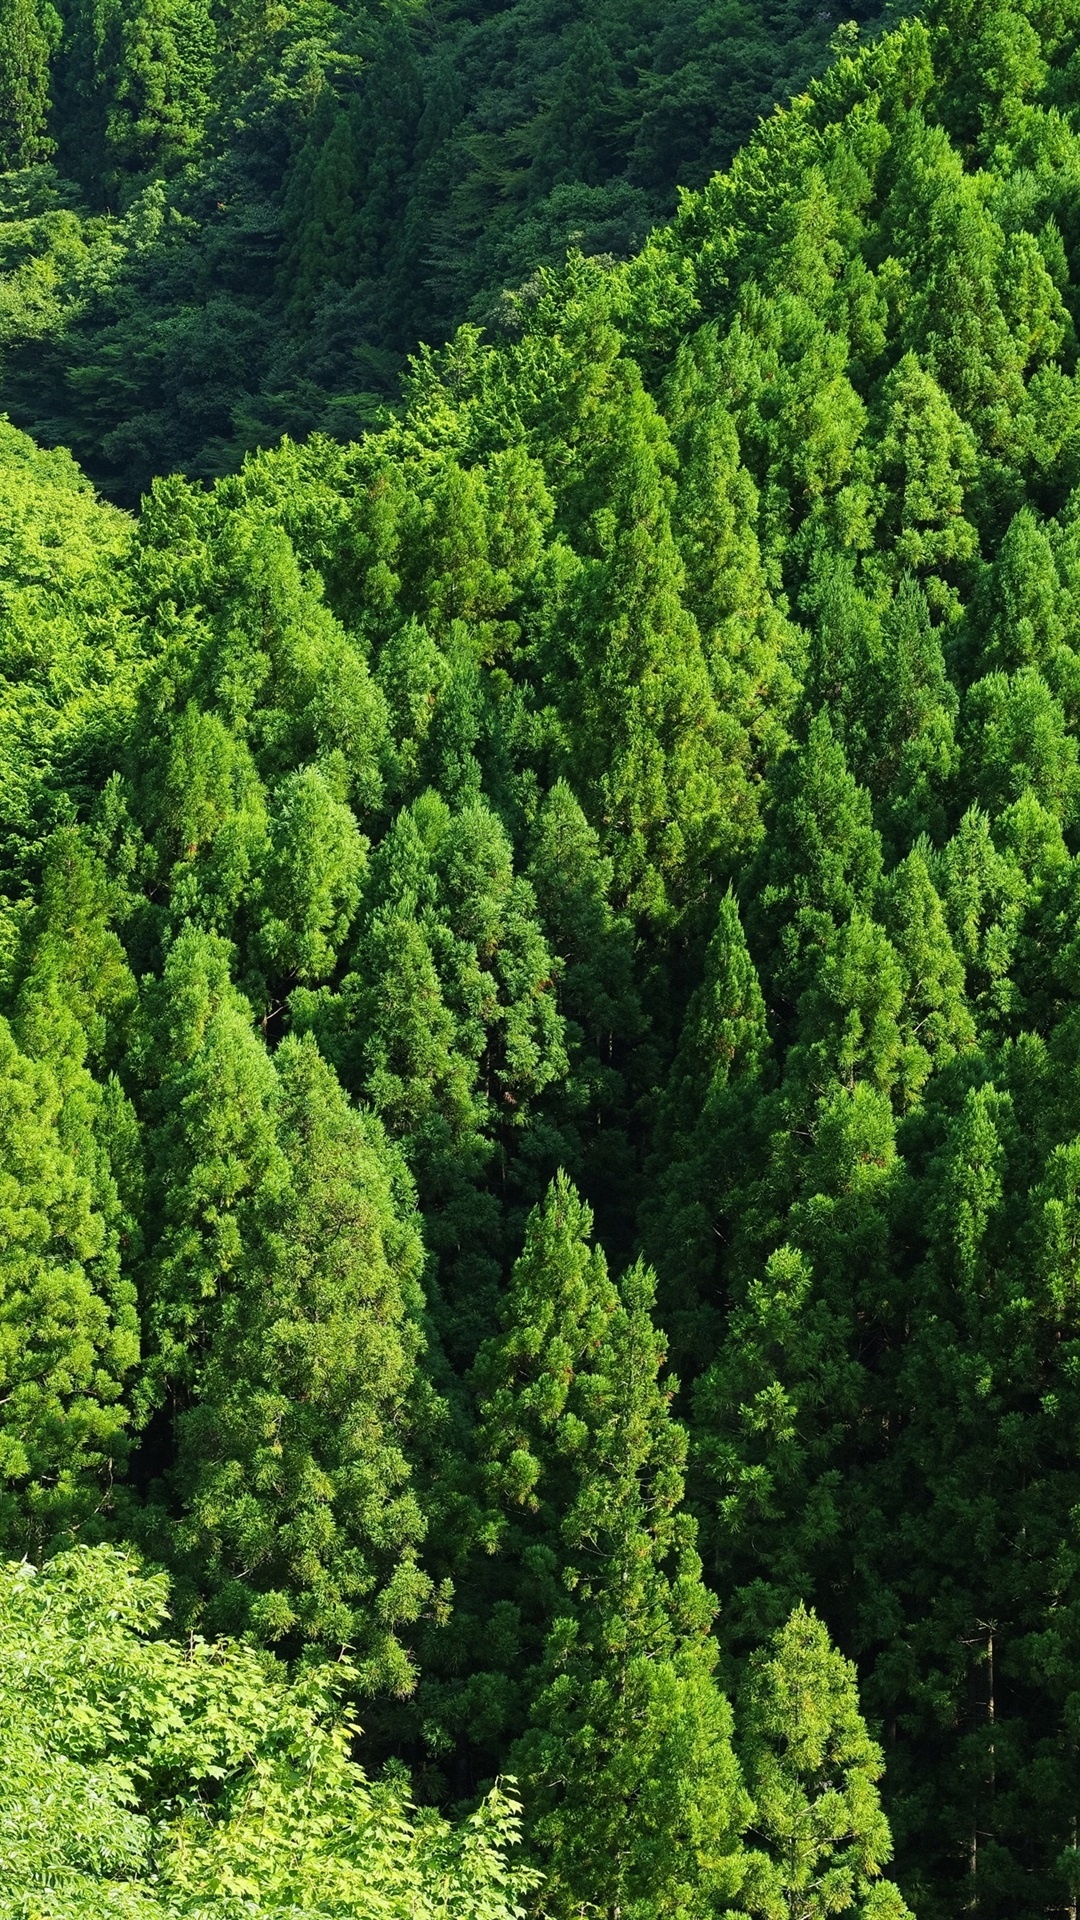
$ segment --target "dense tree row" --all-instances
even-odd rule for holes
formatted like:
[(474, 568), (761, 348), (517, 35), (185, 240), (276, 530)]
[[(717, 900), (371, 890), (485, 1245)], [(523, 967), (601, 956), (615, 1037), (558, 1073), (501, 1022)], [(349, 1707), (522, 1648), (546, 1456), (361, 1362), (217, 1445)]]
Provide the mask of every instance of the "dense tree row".
[[(132, 505), (154, 475), (178, 469), (206, 476), (230, 471), (248, 449), (318, 428), (350, 438), (396, 391), (406, 352), (444, 338), (467, 316), (514, 328), (514, 304), (502, 296), (573, 246), (625, 259), (674, 207), (677, 186), (701, 186), (770, 111), (822, 64), (846, 14), (813, 0), (651, 7), (606, 0), (581, 8), (524, 0), (501, 6), (440, 0), (260, 7), (190, 0), (7, 0), (0, 14), (0, 405), (39, 439), (70, 446), (107, 490)], [(849, 0), (860, 21), (877, 20), (881, 0)]]
[[(537, 276), (494, 346), (471, 326), (415, 362), (403, 411), (354, 443), (287, 440), (212, 487), (160, 478), (135, 519), (97, 503), (72, 462), (5, 428), (0, 446), (3, 917), (0, 945), (0, 1525), (12, 1556), (90, 1545), (55, 1577), (121, 1581), (110, 1540), (169, 1568), (177, 1629), (232, 1636), (315, 1673), (345, 1647), (371, 1761), (405, 1761), (422, 1803), (470, 1810), (501, 1773), (519, 1781), (537, 1912), (640, 1920), (745, 1915), (1028, 1919), (1077, 1907), (1080, 1122), (1075, 1086), (1080, 718), (1080, 395), (1077, 373), (1080, 8), (1069, 0), (939, 0), (928, 17), (840, 59), (624, 265), (581, 257)], [(136, 1765), (113, 1737), (81, 1758)]]

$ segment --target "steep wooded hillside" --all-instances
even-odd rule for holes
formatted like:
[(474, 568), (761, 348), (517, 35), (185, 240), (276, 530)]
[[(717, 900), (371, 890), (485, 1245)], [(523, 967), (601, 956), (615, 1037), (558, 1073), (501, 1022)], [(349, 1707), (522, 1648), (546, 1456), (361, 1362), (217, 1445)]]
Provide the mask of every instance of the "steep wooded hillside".
[(624, 263), (580, 256), (531, 278), (492, 341), (471, 325), (414, 363), (402, 412), (357, 440), (286, 440), (211, 487), (161, 477), (136, 519), (95, 503), (71, 463), (9, 430), (0, 447), (4, 509), (4, 699), (16, 745), (0, 791), (3, 894), (0, 1472), (8, 1553), (119, 1539), (169, 1567), (177, 1628), (236, 1635), (304, 1668), (346, 1648), (370, 1760), (404, 1760), (422, 1802), (467, 1809), (501, 1772), (519, 1781), (538, 1914), (701, 1920), (723, 1915), (1033, 1919), (1077, 1904), (1079, 1264), (1080, 396), (1077, 373), (1080, 8), (1071, 0), (941, 0), (922, 18), (839, 60)]
[(259, 6), (191, 0), (62, 0), (9, 0), (0, 33), (0, 170), (0, 264), (0, 406), (39, 439), (72, 447), (97, 482), (128, 505), (163, 471), (212, 476), (235, 469), (248, 449), (319, 428), (349, 439), (397, 394), (407, 352), (443, 340), (467, 317), (499, 326), (504, 290), (519, 287), (541, 264), (561, 264), (568, 247), (625, 260), (674, 209), (677, 186), (701, 186), (768, 114), (828, 61), (830, 42), (879, 19), (880, 0), (851, 0), (856, 23), (817, 0), (645, 7), (636, 0), (515, 0), (509, 5), (374, 0)]

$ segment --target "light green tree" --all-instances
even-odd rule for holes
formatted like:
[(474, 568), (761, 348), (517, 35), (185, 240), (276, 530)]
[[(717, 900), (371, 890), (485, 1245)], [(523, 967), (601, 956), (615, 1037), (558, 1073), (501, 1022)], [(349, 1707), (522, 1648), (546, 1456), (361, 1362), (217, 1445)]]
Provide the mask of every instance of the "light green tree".
[(312, 1920), (515, 1920), (537, 1877), (509, 1861), (519, 1833), (518, 1803), (498, 1789), (456, 1829), (430, 1813), (415, 1818), (400, 1784), (375, 1786), (352, 1756), (356, 1729), (342, 1711), (342, 1696), (352, 1676), (346, 1663), (308, 1671), (293, 1682), (282, 1665), (234, 1643), (167, 1639), (168, 1583), (122, 1552), (101, 1547), (68, 1551), (39, 1568), (26, 1561), (0, 1568), (0, 1853), (4, 1867), (0, 1911), (7, 1920), (48, 1913), (51, 1920), (265, 1920), (289, 1914)]
[(526, 1785), (531, 1841), (546, 1865), (548, 1910), (567, 1919), (589, 1903), (610, 1920), (705, 1916), (737, 1889), (741, 1876), (739, 1833), (747, 1808), (731, 1748), (731, 1712), (713, 1677), (717, 1651), (708, 1636), (715, 1604), (703, 1585), (693, 1523), (681, 1512), (687, 1437), (670, 1415), (673, 1383), (661, 1377), (665, 1345), (652, 1320), (654, 1278), (639, 1264), (615, 1288), (599, 1252), (583, 1258), (592, 1220), (563, 1176), (532, 1217), (525, 1256), (518, 1266), (504, 1334), (483, 1357), (487, 1392), (481, 1434), (493, 1492), (511, 1512), (516, 1503), (541, 1514), (565, 1596), (557, 1602), (533, 1676), (530, 1720), (511, 1757)]
[(859, 1710), (855, 1668), (831, 1646), (826, 1628), (815, 1615), (799, 1605), (768, 1645), (753, 1657), (739, 1700), (740, 1745), (755, 1806), (749, 1838), (759, 1840), (760, 1850), (749, 1857), (744, 1910), (768, 1920), (824, 1920), (831, 1915), (851, 1914), (870, 1920), (909, 1920), (909, 1911), (895, 1885), (880, 1876), (892, 1853), (891, 1835), (876, 1787), (884, 1769), (881, 1751), (870, 1738)]

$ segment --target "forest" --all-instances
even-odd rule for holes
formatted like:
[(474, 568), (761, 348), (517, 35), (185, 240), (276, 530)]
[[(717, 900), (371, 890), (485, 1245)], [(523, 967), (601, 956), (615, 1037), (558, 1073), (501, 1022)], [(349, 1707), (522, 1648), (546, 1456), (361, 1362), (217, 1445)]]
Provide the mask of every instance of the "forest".
[[(625, 261), (675, 208), (678, 187), (703, 187), (769, 113), (828, 61), (831, 42), (859, 30), (826, 0), (696, 0), (384, 0), (68, 0), (4, 0), (0, 89), (0, 396), (12, 420), (40, 440), (69, 447), (101, 489), (130, 508), (162, 473), (213, 479), (234, 472), (247, 452), (319, 430), (349, 441), (398, 398), (407, 356), (421, 344), (444, 344), (462, 321), (481, 323), (493, 337), (515, 329), (513, 294), (542, 266), (561, 266), (569, 249)], [(866, 24), (878, 20), (884, 0), (842, 0)]]
[(0, 1095), (0, 1920), (1032, 1920), (1080, 1913), (1080, 1073), (1080, 561), (1080, 0), (940, 0), (847, 21), (795, 0), (644, 9), (634, 0), (360, 1), (0, 0)]

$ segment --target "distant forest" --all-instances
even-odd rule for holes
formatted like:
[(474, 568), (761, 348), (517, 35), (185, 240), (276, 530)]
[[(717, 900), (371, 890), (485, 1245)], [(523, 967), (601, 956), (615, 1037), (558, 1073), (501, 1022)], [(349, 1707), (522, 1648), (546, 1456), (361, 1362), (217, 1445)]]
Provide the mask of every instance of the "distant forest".
[(0, 0), (8, 220), (0, 474), (0, 1582), (0, 1920), (1042, 1920), (1080, 1905), (1080, 0), (951, 0), (861, 30), (794, 7), (751, 30), (748, 12), (616, 18), (203, 11), (191, 0), (60, 17), (36, 0)]
[(0, 33), (0, 171), (0, 266), (0, 406), (37, 439), (70, 447), (101, 488), (130, 506), (160, 472), (215, 477), (236, 468), (246, 451), (318, 429), (349, 439), (398, 396), (406, 357), (421, 343), (440, 344), (468, 318), (502, 333), (516, 326), (514, 298), (540, 266), (560, 264), (568, 249), (626, 260), (674, 209), (677, 187), (701, 187), (767, 116), (828, 61), (830, 41), (880, 13), (879, 0), (853, 0), (841, 14), (821, 0), (680, 0), (659, 7), (636, 0), (514, 0), (502, 6), (451, 1), (212, 5), (209, 0), (68, 0), (8, 0)]

